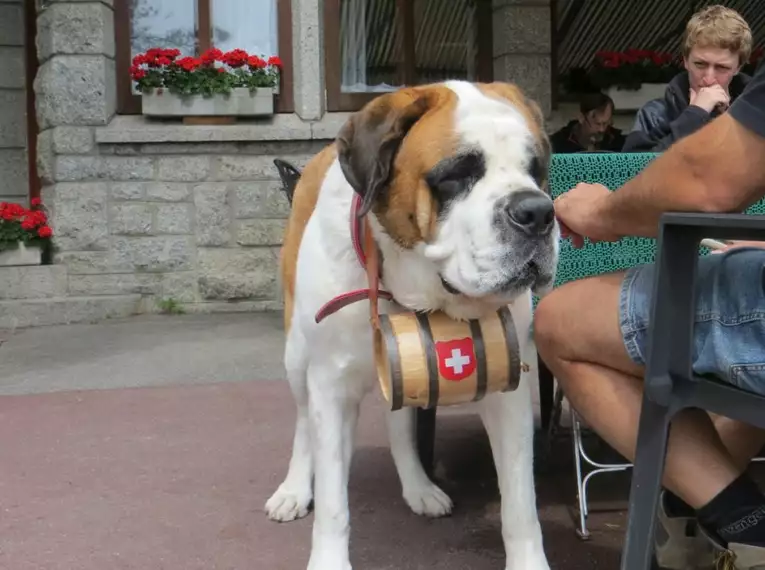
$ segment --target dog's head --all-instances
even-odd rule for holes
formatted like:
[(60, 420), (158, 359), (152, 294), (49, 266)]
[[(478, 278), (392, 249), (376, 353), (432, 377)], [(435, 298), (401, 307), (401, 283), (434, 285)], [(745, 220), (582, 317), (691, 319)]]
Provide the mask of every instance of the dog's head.
[(513, 85), (501, 83), (477, 84), (456, 81), (405, 89), (378, 97), (349, 119), (337, 137), (338, 158), (345, 177), (362, 199), (362, 214), (371, 213), (400, 256), (418, 260), (414, 265), (430, 270), (417, 278), (424, 291), (437, 285), (440, 295), (430, 291), (421, 296), (390, 280), (403, 283), (401, 275), (385, 276), (386, 284), (396, 296), (410, 299), (410, 309), (435, 309), (434, 305), (475, 302), (493, 305), (506, 304), (530, 288), (537, 291), (551, 286), (557, 262), (559, 232), (547, 186), (550, 149), (539, 107)]

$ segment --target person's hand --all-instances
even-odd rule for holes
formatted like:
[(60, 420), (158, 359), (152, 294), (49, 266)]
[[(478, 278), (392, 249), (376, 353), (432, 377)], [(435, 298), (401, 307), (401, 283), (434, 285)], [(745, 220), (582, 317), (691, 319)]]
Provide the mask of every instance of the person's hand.
[(726, 90), (719, 85), (714, 85), (702, 88), (697, 91), (691, 89), (690, 100), (690, 105), (694, 105), (703, 109), (710, 114), (714, 108), (719, 106), (723, 110), (727, 109), (730, 104), (730, 97)]
[(761, 241), (733, 240), (727, 243), (724, 247), (712, 250), (711, 253), (714, 254), (719, 254), (730, 250), (735, 248), (748, 247), (756, 247), (765, 249), (765, 242)]
[(605, 241), (617, 241), (621, 237), (606, 229), (603, 205), (612, 192), (602, 184), (579, 183), (576, 187), (560, 195), (554, 202), (556, 216), (561, 227), (562, 236), (570, 238), (574, 247), (579, 248), (584, 245), (584, 238), (589, 238), (592, 242)]

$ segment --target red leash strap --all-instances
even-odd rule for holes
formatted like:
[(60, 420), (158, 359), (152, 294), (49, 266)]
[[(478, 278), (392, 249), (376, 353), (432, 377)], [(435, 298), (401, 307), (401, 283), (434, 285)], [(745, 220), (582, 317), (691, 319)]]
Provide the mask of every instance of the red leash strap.
[[(337, 296), (326, 303), (316, 312), (315, 321), (318, 323), (328, 316), (341, 309), (353, 303), (367, 299), (371, 299), (372, 295), (369, 289), (359, 289)], [(378, 297), (388, 300), (392, 300), (392, 295), (386, 291), (378, 291)]]
[(370, 316), (370, 322), (375, 329), (379, 329), (378, 298), (379, 292), (379, 278), (380, 274), (379, 267), (379, 257), (378, 250), (368, 223), (364, 223), (364, 240), (367, 259), (366, 270), (369, 284)]
[(351, 304), (369, 298), (370, 306), (370, 321), (376, 329), (379, 324), (378, 299), (393, 300), (392, 294), (379, 288), (379, 283), (381, 272), (378, 249), (368, 223), (357, 215), (361, 200), (360, 196), (354, 193), (350, 214), (351, 237), (354, 249), (360, 264), (366, 271), (369, 288), (351, 291), (337, 296), (325, 303), (317, 312), (314, 319), (318, 323), (328, 316)]

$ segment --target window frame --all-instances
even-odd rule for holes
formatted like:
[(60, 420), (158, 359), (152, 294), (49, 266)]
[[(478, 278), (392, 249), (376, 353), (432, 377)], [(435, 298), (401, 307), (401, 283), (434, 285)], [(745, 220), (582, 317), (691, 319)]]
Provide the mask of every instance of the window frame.
[[(129, 72), (132, 59), (130, 14), (128, 0), (114, 0), (115, 59), (117, 79), (117, 113), (125, 115), (141, 114), (142, 110), (141, 96), (132, 92), (132, 83)], [(292, 0), (276, 0), (277, 6), (278, 54), (283, 64), (280, 76), (279, 94), (274, 94), (274, 109), (276, 113), (294, 113), (292, 26)], [(212, 42), (211, 5), (215, 0), (195, 0), (197, 11), (197, 56), (209, 48)]]
[[(341, 0), (324, 0), (325, 83), (327, 112), (350, 112), (357, 111), (370, 101), (385, 92), (361, 93), (344, 93), (341, 89), (340, 34)], [(476, 59), (476, 80), (483, 82), (493, 82), (493, 45), (492, 4), (491, 0), (476, 0), (476, 25), (478, 29), (478, 41)], [(415, 23), (413, 3), (409, 0), (395, 0), (401, 47), (403, 51), (403, 62), (399, 62), (398, 73), (404, 85), (413, 85), (416, 76), (415, 57)]]

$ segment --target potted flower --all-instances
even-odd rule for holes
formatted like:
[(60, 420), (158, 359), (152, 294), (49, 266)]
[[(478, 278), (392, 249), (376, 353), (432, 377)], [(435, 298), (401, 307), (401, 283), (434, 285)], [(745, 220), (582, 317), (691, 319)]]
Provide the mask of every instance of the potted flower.
[(131, 77), (142, 97), (142, 113), (148, 116), (260, 116), (273, 114), (273, 95), (279, 83), (282, 62), (276, 55), (265, 59), (238, 48), (224, 53), (218, 48), (211, 48), (197, 57), (180, 57), (180, 51), (176, 49), (151, 48), (145, 53), (134, 56), (130, 70)]
[(38, 197), (32, 200), (30, 209), (15, 203), (0, 202), (0, 266), (41, 265), (43, 252), (50, 247), (53, 233), (48, 223), (48, 218), (44, 207)]
[(624, 52), (601, 51), (596, 54), (590, 77), (595, 87), (609, 94), (614, 101), (616, 108), (620, 110), (637, 109), (651, 99), (663, 97), (667, 84), (675, 75), (683, 70), (682, 58), (668, 53), (646, 50), (630, 49)]

